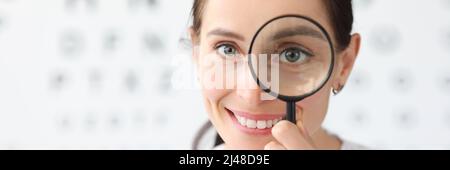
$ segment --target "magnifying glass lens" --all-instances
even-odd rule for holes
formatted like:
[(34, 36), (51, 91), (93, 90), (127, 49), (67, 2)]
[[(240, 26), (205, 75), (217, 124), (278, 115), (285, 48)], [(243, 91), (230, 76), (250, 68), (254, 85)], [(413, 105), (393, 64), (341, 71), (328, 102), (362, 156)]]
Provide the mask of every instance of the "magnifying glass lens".
[(266, 92), (286, 102), (296, 102), (314, 94), (323, 87), (331, 76), (334, 64), (334, 54), (332, 44), (328, 34), (323, 27), (316, 22), (308, 18), (299, 16), (286, 16), (273, 19), (261, 27), (254, 37), (249, 52), (249, 64), (253, 75), (259, 86)]
[(258, 33), (253, 42), (251, 54), (251, 66), (255, 72), (258, 82), (265, 91), (269, 91), (273, 94), (278, 96), (289, 96), (291, 97), (304, 96), (314, 92), (323, 86), (329, 78), (333, 64), (332, 49), (326, 33), (319, 27), (310, 21), (302, 18), (292, 17), (285, 17), (271, 22), (264, 26)]

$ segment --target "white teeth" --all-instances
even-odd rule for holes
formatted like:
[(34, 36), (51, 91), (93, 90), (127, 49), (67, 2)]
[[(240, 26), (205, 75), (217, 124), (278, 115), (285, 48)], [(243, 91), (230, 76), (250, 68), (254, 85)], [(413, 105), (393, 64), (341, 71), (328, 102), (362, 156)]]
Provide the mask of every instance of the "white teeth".
[(266, 125), (267, 128), (271, 128), (273, 124), (271, 123), (274, 121), (270, 120), (267, 120)]
[(246, 123), (246, 125), (247, 127), (252, 129), (256, 128), (256, 121), (254, 120), (248, 119)]
[(241, 120), (242, 120), (241, 124), (244, 125), (246, 125), (247, 119), (242, 117)]
[(271, 128), (277, 123), (282, 119), (280, 118), (279, 118), (271, 120), (257, 120), (247, 119), (247, 118), (236, 115), (235, 116), (240, 124), (245, 127), (252, 129), (262, 129)]
[(265, 129), (266, 127), (266, 121), (264, 121), (258, 120), (260, 121), (257, 121), (256, 125), (258, 129)]

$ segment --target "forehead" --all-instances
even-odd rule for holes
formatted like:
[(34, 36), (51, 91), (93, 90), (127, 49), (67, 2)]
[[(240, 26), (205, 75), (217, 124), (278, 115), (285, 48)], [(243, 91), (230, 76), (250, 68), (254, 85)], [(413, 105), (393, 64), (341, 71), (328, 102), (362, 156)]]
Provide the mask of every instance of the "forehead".
[(328, 19), (325, 7), (321, 0), (208, 0), (203, 13), (203, 21), (201, 37), (211, 30), (220, 28), (236, 32), (244, 36), (246, 40), (250, 39), (259, 27), (269, 20), (275, 17), (287, 14), (305, 15), (317, 21), (331, 34), (333, 34)]

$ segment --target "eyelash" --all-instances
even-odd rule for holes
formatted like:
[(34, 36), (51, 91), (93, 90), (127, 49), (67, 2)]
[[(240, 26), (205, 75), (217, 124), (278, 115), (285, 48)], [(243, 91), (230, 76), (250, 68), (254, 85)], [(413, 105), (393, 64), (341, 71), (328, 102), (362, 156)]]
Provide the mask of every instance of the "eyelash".
[[(224, 41), (226, 42), (222, 42), (216, 43), (215, 47), (214, 45), (214, 50), (217, 52), (218, 49), (225, 45), (229, 46), (235, 49), (237, 54), (242, 54), (241, 50), (238, 47), (234, 42)], [(314, 53), (313, 53), (308, 49), (302, 46), (296, 45), (292, 45), (296, 43), (286, 43), (279, 46), (282, 47), (283, 51), (287, 49), (292, 47), (290, 47), (284, 48), (286, 46), (297, 46), (295, 47), (301, 49), (301, 51), (305, 53), (310, 57), (314, 56)]]
[(214, 47), (215, 52), (216, 51), (221, 47), (225, 45), (235, 48), (237, 54), (242, 54), (240, 48), (238, 48), (238, 46), (233, 42), (221, 42), (217, 43)]
[[(314, 53), (310, 50), (309, 49), (304, 47), (304, 46), (296, 44), (297, 43), (287, 43), (280, 45), (281, 49), (284, 49), (282, 50), (277, 50), (277, 52), (281, 52), (287, 49), (292, 48), (298, 48), (303, 52), (309, 56), (312, 57), (314, 56)], [(279, 47), (278, 49), (280, 49)]]

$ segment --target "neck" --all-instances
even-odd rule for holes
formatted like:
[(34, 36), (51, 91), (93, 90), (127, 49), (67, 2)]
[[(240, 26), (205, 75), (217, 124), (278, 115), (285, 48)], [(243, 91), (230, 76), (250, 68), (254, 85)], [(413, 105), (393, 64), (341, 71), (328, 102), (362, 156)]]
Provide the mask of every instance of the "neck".
[(317, 149), (324, 150), (340, 150), (342, 145), (342, 141), (336, 136), (330, 134), (325, 130), (322, 127), (314, 133), (311, 137), (317, 148)]

